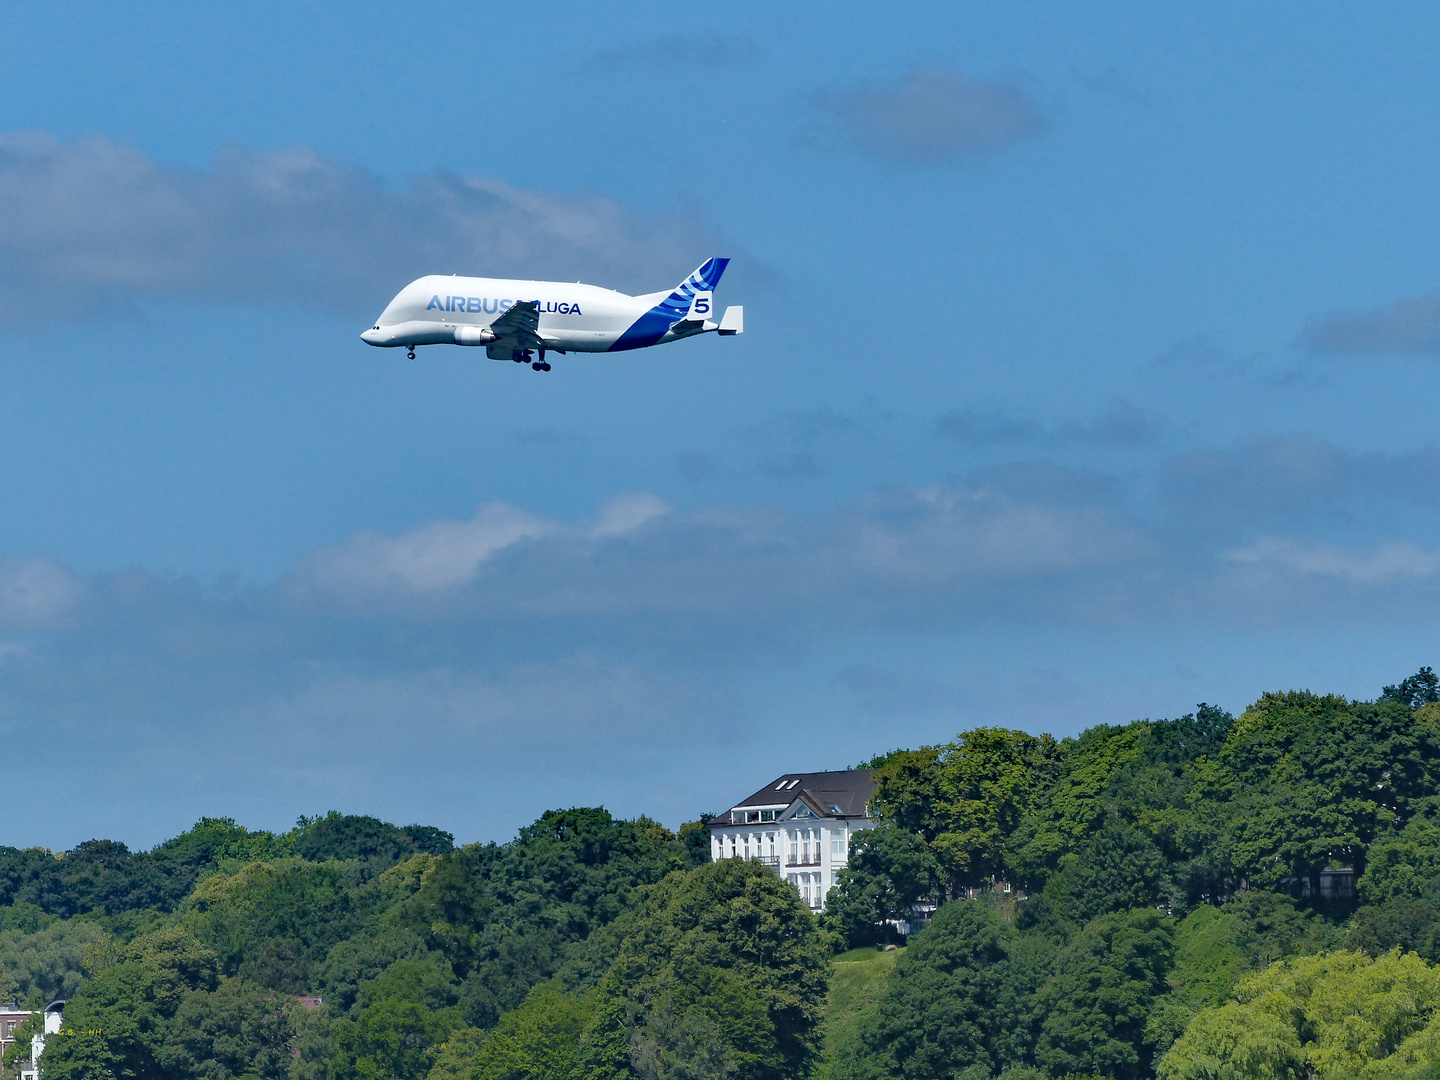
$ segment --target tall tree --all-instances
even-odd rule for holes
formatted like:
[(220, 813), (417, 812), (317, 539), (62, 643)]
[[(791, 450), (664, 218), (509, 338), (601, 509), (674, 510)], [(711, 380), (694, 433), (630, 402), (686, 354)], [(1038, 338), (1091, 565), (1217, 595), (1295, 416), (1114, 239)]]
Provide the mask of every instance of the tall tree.
[(1264, 695), (1237, 720), (1206, 774), (1207, 808), (1221, 824), (1218, 852), (1234, 873), (1269, 888), (1289, 877), (1309, 877), (1312, 896), (1320, 897), (1320, 872), (1331, 866), (1349, 866), (1363, 873), (1368, 845), (1384, 830), (1409, 820), (1420, 798), (1433, 794), (1440, 765), (1440, 733), (1418, 722), (1408, 707), (1388, 700), (1366, 703), (1300, 691)]
[(877, 938), (881, 925), (888, 920), (909, 918), (916, 901), (937, 896), (943, 890), (946, 878), (939, 861), (921, 837), (892, 825), (882, 825), (859, 833), (852, 841), (846, 867), (839, 872), (834, 886), (826, 896), (827, 910), (838, 922), (849, 940), (857, 944)]
[(581, 1041), (592, 1014), (589, 998), (567, 996), (554, 989), (536, 989), (521, 1006), (505, 1015), (491, 1032), (469, 1027), (451, 1034), (442, 1048), (427, 1080), (584, 1080), (586, 1064)]
[(1173, 962), (1173, 940), (1169, 921), (1152, 908), (1104, 915), (1085, 926), (1058, 956), (1053, 975), (1038, 995), (1038, 1003), (1045, 1016), (1035, 1057), (1051, 1076), (1098, 1075), (1120, 1080), (1137, 1080), (1149, 1074), (1153, 1048), (1147, 1041), (1146, 1028), (1152, 1006), (1168, 989), (1166, 978)]
[(923, 931), (912, 938), (904, 955), (899, 959), (877, 1006), (860, 1020), (859, 1049), (849, 1060), (836, 1062), (832, 1075), (837, 1080), (866, 1077), (924, 1080), (937, 1077), (986, 1076), (1027, 1062), (1033, 1043), (1031, 1000), (1042, 964), (1033, 967), (1017, 960), (1019, 942), (1017, 933), (984, 899), (965, 899), (944, 904)]
[(1428, 666), (1423, 666), (1417, 673), (1402, 680), (1400, 684), (1383, 687), (1382, 699), (1396, 702), (1412, 709), (1417, 709), (1425, 705), (1440, 702), (1440, 677)]
[(1440, 1058), (1440, 973), (1415, 955), (1395, 952), (1372, 959), (1356, 952), (1339, 952), (1280, 962), (1240, 983), (1231, 1002), (1201, 1012), (1157, 1066), (1159, 1080), (1207, 1080), (1222, 1076), (1234, 1080), (1276, 1080), (1305, 1077), (1327, 1080), (1355, 1077), (1425, 1077)]
[(683, 1077), (687, 1054), (717, 1074), (741, 1080), (789, 1080), (806, 1075), (819, 1049), (819, 1020), (829, 965), (829, 943), (794, 889), (765, 867), (746, 860), (724, 860), (670, 875), (649, 892), (597, 994), (600, 1003), (588, 1035), (592, 1065), (597, 1077)]
[(950, 896), (958, 888), (983, 884), (1004, 877), (1004, 845), (1023, 817), (1037, 806), (1060, 770), (1060, 748), (1053, 738), (1002, 728), (980, 728), (962, 734), (952, 744), (893, 754), (872, 773), (876, 784), (874, 807), (880, 818), (924, 838), (947, 873)]

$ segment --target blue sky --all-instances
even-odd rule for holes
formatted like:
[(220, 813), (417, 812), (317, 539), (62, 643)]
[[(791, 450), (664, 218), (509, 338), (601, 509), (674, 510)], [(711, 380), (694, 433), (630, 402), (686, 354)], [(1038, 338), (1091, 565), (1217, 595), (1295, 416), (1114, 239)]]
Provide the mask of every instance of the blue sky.
[[(64, 847), (100, 835), (146, 847), (210, 814), (274, 829), (333, 807), (500, 840), (550, 806), (598, 803), (676, 825), (792, 769), (833, 768), (985, 723), (1072, 734), (1089, 724), (1182, 714), (1204, 700), (1238, 711), (1264, 690), (1305, 686), (1363, 697), (1436, 660), (1440, 581), (1440, 457), (1434, 417), (1440, 362), (1440, 87), (1432, 76), (1440, 19), (1428, 6), (907, 4), (677, 10), (674, 5), (262, 4), (10, 4), (0, 15), (0, 526), (0, 715), (13, 761), (0, 842)], [(747, 332), (613, 357), (558, 357), (549, 376), (454, 349), (370, 350), (357, 337), (398, 288), (421, 272), (557, 277), (647, 292), (674, 284), (712, 253), (734, 259), (716, 299), (747, 307)]]

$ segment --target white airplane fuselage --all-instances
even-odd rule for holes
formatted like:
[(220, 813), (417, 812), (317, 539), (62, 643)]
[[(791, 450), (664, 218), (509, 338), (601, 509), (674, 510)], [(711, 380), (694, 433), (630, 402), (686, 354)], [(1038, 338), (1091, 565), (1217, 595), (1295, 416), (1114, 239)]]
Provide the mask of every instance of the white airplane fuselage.
[(711, 322), (711, 293), (729, 260), (712, 259), (674, 289), (635, 296), (588, 284), (436, 275), (419, 278), (400, 291), (361, 338), (379, 348), (445, 344), (485, 346), (492, 359), (529, 359), (529, 349), (564, 353), (623, 351), (676, 340), (715, 330), (726, 335), (742, 332), (742, 309), (730, 308), (721, 322)]

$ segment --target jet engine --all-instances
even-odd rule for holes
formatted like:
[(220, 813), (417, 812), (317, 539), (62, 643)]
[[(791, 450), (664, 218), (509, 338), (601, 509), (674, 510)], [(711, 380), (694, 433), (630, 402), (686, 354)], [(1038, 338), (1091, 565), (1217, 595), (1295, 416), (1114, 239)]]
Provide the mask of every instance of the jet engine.
[(456, 345), (475, 346), (488, 345), (498, 340), (497, 335), (488, 327), (462, 326), (456, 326), (454, 330), (454, 341)]

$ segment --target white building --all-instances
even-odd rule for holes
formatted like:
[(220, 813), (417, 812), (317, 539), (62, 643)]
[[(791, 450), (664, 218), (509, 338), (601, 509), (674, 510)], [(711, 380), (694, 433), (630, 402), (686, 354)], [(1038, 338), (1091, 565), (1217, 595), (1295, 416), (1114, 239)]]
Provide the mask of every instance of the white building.
[(43, 1033), (31, 1036), (31, 1056), (29, 1062), (21, 1068), (20, 1080), (38, 1080), (38, 1063), (45, 1046), (45, 1037), (56, 1035), (61, 1030), (63, 1009), (65, 1004), (65, 1000), (58, 1000), (49, 1004), (44, 1011)]
[(803, 900), (815, 910), (821, 910), (838, 871), (847, 864), (850, 840), (857, 832), (873, 827), (866, 805), (875, 788), (869, 770), (852, 770), (784, 775), (709, 822), (713, 859), (736, 858), (754, 859), (774, 868), (777, 873), (796, 886)]

